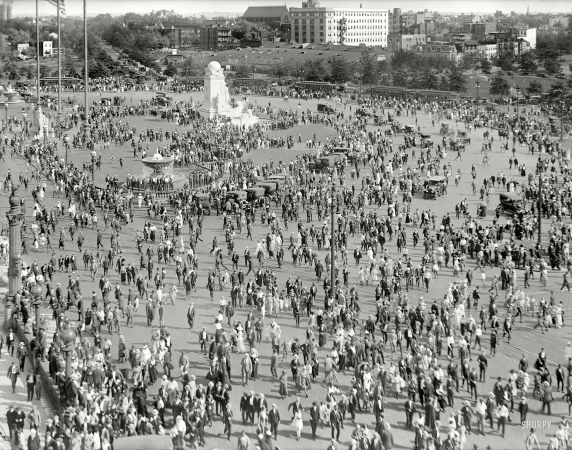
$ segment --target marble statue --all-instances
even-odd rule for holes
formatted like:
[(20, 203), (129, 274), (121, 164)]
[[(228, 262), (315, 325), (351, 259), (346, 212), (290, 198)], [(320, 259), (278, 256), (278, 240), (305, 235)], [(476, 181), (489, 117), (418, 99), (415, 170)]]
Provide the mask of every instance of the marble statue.
[(259, 121), (258, 117), (254, 116), (250, 113), (244, 112), (245, 102), (240, 101), (236, 102), (237, 106), (231, 107), (231, 97), (228, 86), (226, 85), (224, 71), (220, 64), (216, 61), (211, 61), (205, 69), (204, 86), (204, 102), (200, 112), (203, 116), (213, 119), (218, 116), (230, 118), (232, 122), (242, 126), (243, 125), (249, 126)]

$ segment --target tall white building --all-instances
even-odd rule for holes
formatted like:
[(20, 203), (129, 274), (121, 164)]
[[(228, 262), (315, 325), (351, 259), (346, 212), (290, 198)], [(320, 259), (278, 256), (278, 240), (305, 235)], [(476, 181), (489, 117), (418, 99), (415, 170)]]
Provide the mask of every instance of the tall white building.
[(350, 46), (378, 46), (387, 47), (388, 26), (389, 11), (385, 9), (364, 9), (360, 3), (359, 8), (337, 8), (321, 7), (317, 1), (309, 0), (302, 3), (302, 8), (290, 8), (291, 28), (291, 41), (299, 43), (332, 44), (342, 44)]

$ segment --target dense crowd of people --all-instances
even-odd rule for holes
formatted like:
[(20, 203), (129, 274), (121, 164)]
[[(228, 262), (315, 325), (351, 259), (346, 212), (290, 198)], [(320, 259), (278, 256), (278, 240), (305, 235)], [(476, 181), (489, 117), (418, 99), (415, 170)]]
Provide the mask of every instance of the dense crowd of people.
[[(28, 449), (47, 449), (108, 449), (119, 436), (170, 434), (175, 446), (208, 446), (206, 434), (211, 427), (230, 438), (237, 410), (252, 428), (258, 447), (271, 450), (288, 415), (298, 438), (307, 423), (316, 439), (318, 426), (331, 427), (330, 450), (336, 450), (343, 425), (373, 417), (375, 425), (357, 423), (351, 433), (350, 450), (392, 449), (395, 418), (385, 412), (391, 397), (399, 400), (416, 449), (463, 449), (469, 433), (492, 433), (485, 424), (503, 436), (516, 406), (521, 420), (526, 420), (529, 400), (537, 397), (548, 410), (553, 399), (553, 374), (572, 405), (572, 351), (553, 373), (548, 364), (548, 352), (542, 349), (531, 366), (525, 356), (486, 394), (479, 388), (500, 342), (510, 338), (516, 318), (534, 314), (543, 333), (549, 327), (563, 327), (563, 308), (551, 299), (526, 294), (535, 273), (545, 284), (548, 267), (565, 267), (563, 289), (570, 274), (570, 194), (572, 186), (563, 149), (551, 141), (548, 128), (536, 127), (537, 115), (515, 117), (468, 105), (379, 98), (361, 105), (382, 114), (395, 109), (413, 121), (421, 111), (438, 123), (446, 117), (490, 134), (487, 151), (520, 141), (506, 175), (484, 179), (482, 197), (524, 175), (517, 158), (523, 144), (541, 153), (537, 170), (543, 178), (542, 216), (552, 221), (544, 244), (516, 244), (518, 226), (532, 239), (538, 226), (536, 173), (525, 171), (526, 182), (519, 184), (524, 210), (504, 225), (498, 215), (492, 224), (483, 225), (462, 201), (455, 217), (413, 207), (412, 200), (426, 175), (454, 176), (452, 167), (438, 156), (438, 148), (414, 146), (418, 132), (412, 129), (402, 145), (382, 129), (370, 130), (350, 105), (331, 116), (268, 106), (266, 113), (288, 126), (309, 123), (332, 127), (332, 136), (322, 143), (313, 136), (308, 154), (257, 165), (240, 157), (272, 143), (265, 124), (245, 130), (199, 118), (194, 104), (179, 102), (161, 119), (180, 125), (174, 133), (159, 129), (133, 130), (128, 121), (130, 115), (152, 115), (152, 104), (91, 108), (89, 148), (131, 142), (135, 158), (141, 157), (150, 143), (182, 165), (218, 162), (219, 177), (198, 188), (187, 185), (162, 197), (151, 189), (136, 193), (93, 184), (89, 168), (64, 163), (57, 150), (66, 141), (63, 133), (47, 143), (26, 141), (23, 136), (6, 143), (32, 166), (34, 250), (53, 252), (48, 264), (33, 263), (23, 271), (23, 289), (16, 297), (15, 321), (28, 332), (34, 359), (45, 359), (65, 412), (46, 423), (44, 431), (31, 433)], [(186, 301), (189, 329), (198, 332), (201, 351), (208, 362), (208, 374), (197, 373), (188, 352), (175, 353), (165, 306)], [(246, 386), (261, 376), (261, 360), (270, 360), (269, 371), (282, 398), (293, 399), (286, 412)], [(54, 275), (81, 267), (74, 255), (58, 253), (69, 244), (77, 245), (85, 269), (98, 284), (99, 292), (83, 292), (79, 276), (70, 276), (67, 285), (54, 282)], [(283, 175), (274, 192), (244, 207), (226, 194), (249, 188), (275, 174)], [(57, 327), (48, 345), (47, 323), (34, 323), (31, 290), (36, 284), (50, 305)], [(139, 309), (144, 311), (150, 337), (145, 345), (130, 344), (128, 328)], [(210, 329), (194, 330), (200, 304), (216, 300), (220, 309)], [(121, 242), (139, 209), (145, 217), (144, 229), (135, 231), (136, 250), (126, 251)], [(432, 302), (424, 298), (442, 272), (450, 272), (456, 280)], [(207, 221), (217, 230), (208, 255), (198, 248)], [(335, 163), (320, 173), (314, 169), (317, 158), (334, 154), (338, 148), (346, 149)], [(311, 403), (292, 394), (308, 394), (314, 384), (326, 386), (326, 398)], [(282, 335), (281, 324), (291, 321), (304, 332), (288, 342)], [(308, 277), (290, 276), (282, 285), (277, 276), (290, 268), (307, 267)], [(24, 423), (18, 418), (8, 422), (15, 445), (19, 446)], [(69, 369), (63, 349), (70, 329), (76, 335)], [(64, 197), (55, 210), (48, 210), (41, 201), (48, 193)], [(555, 436), (558, 443), (568, 443), (568, 425), (564, 419)], [(238, 449), (251, 449), (250, 437), (244, 431), (238, 438)], [(84, 248), (84, 232), (96, 235), (96, 248)], [(208, 218), (199, 194), (207, 194), (214, 213)], [(494, 137), (489, 125), (500, 122), (508, 133)], [(196, 285), (207, 285), (210, 298), (196, 298)], [(487, 268), (498, 273), (484, 289)], [(12, 190), (15, 174), (7, 175), (4, 189)], [(289, 372), (277, 370), (280, 359), (289, 363)], [(242, 235), (253, 240), (248, 246), (235, 243)], [(80, 132), (72, 137), (72, 145), (83, 145)], [(469, 397), (459, 405), (459, 390), (466, 390)], [(27, 248), (28, 228), (23, 226), (23, 248)], [(293, 136), (275, 144), (294, 146)], [(247, 316), (242, 322), (233, 318), (239, 311)], [(31, 427), (39, 431), (42, 425), (29, 419)], [(110, 336), (120, 334), (115, 348)], [(109, 242), (103, 241), (103, 232), (111, 233)], [(339, 379), (349, 371), (350, 383)], [(491, 354), (481, 350), (486, 340)], [(478, 180), (475, 167), (468, 176)], [(376, 314), (363, 314), (364, 305)]]

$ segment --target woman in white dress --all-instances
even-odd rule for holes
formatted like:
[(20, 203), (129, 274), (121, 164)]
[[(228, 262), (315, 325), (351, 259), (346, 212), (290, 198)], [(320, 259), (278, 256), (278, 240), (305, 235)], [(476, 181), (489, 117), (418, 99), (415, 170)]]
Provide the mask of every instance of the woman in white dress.
[(237, 328), (237, 352), (240, 353), (245, 353), (246, 351), (243, 334), (243, 328), (241, 324), (239, 324)]
[(371, 388), (372, 378), (372, 376), (370, 371), (369, 369), (363, 373), (363, 387), (365, 391), (369, 392)]
[(557, 328), (561, 328), (563, 324), (563, 319), (562, 315), (563, 315), (562, 307), (563, 306), (559, 305), (556, 310), (555, 316), (556, 320), (556, 326)]
[(299, 411), (297, 411), (294, 417), (292, 422), (295, 427), (296, 431), (296, 440), (299, 440), (301, 436), (301, 432), (303, 428), (303, 424), (302, 413), (299, 409)]

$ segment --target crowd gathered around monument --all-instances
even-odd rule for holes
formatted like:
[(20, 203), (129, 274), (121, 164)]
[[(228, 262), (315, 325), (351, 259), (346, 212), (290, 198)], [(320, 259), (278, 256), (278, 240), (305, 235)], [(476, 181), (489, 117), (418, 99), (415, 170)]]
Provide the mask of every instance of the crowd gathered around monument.
[[(44, 424), (36, 410), (9, 409), (7, 420), (13, 446), (30, 450), (108, 450), (121, 436), (168, 435), (176, 448), (214, 448), (209, 439), (222, 436), (232, 441), (225, 448), (274, 450), (288, 434), (309, 449), (389, 450), (398, 446), (420, 450), (453, 450), (470, 448), (471, 434), (504, 437), (507, 429), (522, 424), (533, 410), (548, 416), (555, 402), (566, 402), (572, 409), (572, 345), (562, 355), (551, 348), (531, 347), (510, 360), (501, 353), (517, 332), (543, 336), (568, 325), (567, 306), (551, 293), (540, 293), (550, 273), (559, 278), (555, 290), (570, 291), (572, 184), (565, 145), (552, 137), (543, 110), (515, 112), (513, 107), (488, 108), (463, 101), (439, 102), (365, 95), (356, 102), (334, 101), (335, 114), (327, 115), (299, 106), (297, 97), (277, 105), (270, 97), (251, 98), (251, 110), (269, 119), (248, 128), (201, 117), (199, 102), (178, 100), (164, 109), (145, 100), (127, 102), (118, 106), (95, 105), (89, 109), (90, 133), (80, 132), (81, 110), (69, 113), (72, 130), (57, 129), (46, 141), (20, 133), (4, 137), (3, 151), (25, 161), (21, 172), (3, 171), (2, 192), (22, 201), (21, 252), (24, 265), (5, 344), (14, 362), (7, 373), (14, 381), (23, 371), (29, 400), (47, 395), (38, 370), (27, 369), (27, 357), (42, 365), (62, 409)], [(129, 177), (94, 182), (95, 176), (124, 144), (133, 150), (120, 158), (138, 160), (154, 153), (174, 158), (176, 168), (199, 167), (182, 186), (142, 184)], [(473, 136), (485, 136), (482, 147), (459, 150), (446, 135), (430, 141), (421, 137), (420, 116), (438, 133), (439, 123), (447, 119)], [(568, 417), (555, 417), (549, 433), (523, 429), (521, 442), (505, 447), (534, 449), (545, 437), (554, 450), (569, 446)], [(447, 201), (461, 181), (471, 180), (472, 195), (496, 218), (486, 224), (465, 198), (438, 216), (433, 205)], [(386, 117), (389, 112), (412, 125), (399, 140), (393, 127), (369, 127), (358, 108)], [(470, 151), (483, 153), (483, 163), (497, 154), (510, 154), (509, 164), (499, 163), (492, 176), (483, 177), (483, 165), (456, 165)], [(234, 202), (228, 193), (253, 188), (276, 174), (283, 176), (274, 189), (254, 201)], [(500, 192), (518, 195), (522, 206), (508, 221), (493, 199)], [(184, 304), (188, 345), (173, 339), (172, 321), (179, 304)], [(423, 180), (442, 177), (443, 190), (435, 202), (412, 203), (429, 191)], [(66, 145), (71, 152), (91, 152), (94, 164), (66, 162), (61, 153)], [(154, 121), (144, 130), (131, 123), (143, 116), (177, 124), (174, 132)], [(490, 392), (482, 388), (493, 365), (503, 370)], [(100, 90), (120, 88), (120, 79), (93, 80)], [(37, 323), (33, 303), (39, 297), (48, 310)], [(319, 159), (338, 154), (332, 166), (317, 171)], [(251, 153), (268, 151), (267, 163), (253, 163)], [(433, 286), (444, 275), (452, 278), (444, 290)], [(398, 442), (395, 428), (404, 428), (409, 439)], [(321, 139), (311, 130), (326, 127), (329, 136)], [(18, 329), (29, 341), (15, 346)], [(299, 98), (322, 97), (321, 93), (304, 92)], [(524, 319), (535, 325), (525, 330), (517, 325)], [(144, 328), (145, 342), (132, 334)], [(259, 380), (274, 388), (263, 392)], [(293, 157), (287, 150), (304, 148)], [(285, 137), (270, 134), (287, 129)]]

